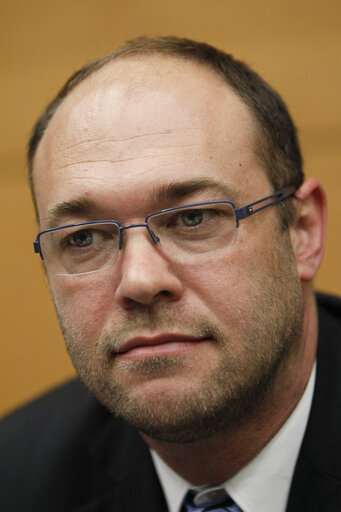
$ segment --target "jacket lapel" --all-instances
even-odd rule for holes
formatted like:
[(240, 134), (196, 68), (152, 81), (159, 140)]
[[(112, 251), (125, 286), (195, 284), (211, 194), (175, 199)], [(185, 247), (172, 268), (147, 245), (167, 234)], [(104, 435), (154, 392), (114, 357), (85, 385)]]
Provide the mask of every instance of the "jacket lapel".
[[(317, 358), (317, 371), (313, 402), (307, 428), (296, 467), (288, 503), (287, 512), (300, 512), (304, 511), (315, 512), (334, 512), (341, 509), (341, 449), (340, 445), (341, 427), (341, 376), (340, 302), (336, 312), (336, 305), (332, 305), (334, 309), (333, 314), (323, 307), (319, 307), (319, 340)], [(319, 295), (320, 303), (328, 301), (326, 297)], [(328, 303), (328, 310), (333, 310)]]
[(75, 508), (73, 512), (131, 512), (137, 511), (160, 512), (168, 512), (165, 500), (148, 448), (136, 430), (115, 417), (111, 417), (91, 447), (91, 455), (97, 465), (103, 468), (103, 478), (108, 480), (106, 487), (101, 489), (96, 497), (80, 507)]

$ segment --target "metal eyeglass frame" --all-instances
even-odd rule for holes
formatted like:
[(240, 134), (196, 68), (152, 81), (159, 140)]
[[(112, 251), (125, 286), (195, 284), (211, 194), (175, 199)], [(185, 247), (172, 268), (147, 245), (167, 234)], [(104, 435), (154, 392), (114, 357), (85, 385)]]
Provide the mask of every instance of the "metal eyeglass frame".
[[(184, 208), (218, 204), (229, 204), (233, 208), (236, 220), (236, 228), (239, 228), (239, 221), (273, 205), (278, 203), (294, 194), (296, 187), (292, 185), (240, 208), (236, 208), (233, 202), (226, 200), (222, 200), (202, 202), (183, 205), (160, 210), (146, 215), (145, 222), (135, 224), (121, 225), (118, 221), (110, 219), (106, 220), (101, 220), (70, 224), (44, 230), (38, 233), (36, 239), (33, 243), (34, 248), (34, 252), (40, 254), (41, 259), (44, 260), (44, 258), (40, 243), (40, 237), (44, 234), (60, 230), (66, 228), (81, 227), (89, 225), (104, 224), (116, 224), (119, 230), (119, 243), (118, 250), (121, 250), (123, 245), (123, 231), (127, 229), (138, 227), (146, 227), (152, 241), (156, 245), (160, 240), (149, 227), (148, 220), (152, 217), (161, 214), (179, 210)], [(259, 205), (265, 201), (269, 201), (265, 205), (255, 208), (255, 206)]]

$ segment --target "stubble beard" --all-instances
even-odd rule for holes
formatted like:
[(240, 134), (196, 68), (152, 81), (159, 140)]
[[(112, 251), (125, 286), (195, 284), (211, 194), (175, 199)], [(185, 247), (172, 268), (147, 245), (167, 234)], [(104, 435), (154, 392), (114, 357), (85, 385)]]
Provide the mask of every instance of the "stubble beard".
[[(70, 314), (59, 312), (59, 317), (69, 353), (78, 374), (90, 391), (111, 411), (150, 437), (167, 442), (186, 443), (202, 440), (222, 431), (232, 431), (256, 416), (259, 409), (270, 394), (281, 368), (297, 346), (301, 333), (303, 310), (299, 281), (292, 256), (275, 257), (270, 269), (268, 286), (259, 287), (256, 294), (252, 289), (248, 298), (249, 315), (242, 320), (242, 312), (238, 327), (241, 334), (237, 341), (243, 346), (242, 357), (236, 358), (231, 348), (236, 342), (222, 329), (203, 319), (188, 319), (185, 325), (179, 326), (179, 314), (166, 305), (165, 310), (132, 312), (131, 321), (125, 327), (105, 333), (91, 350), (85, 349), (81, 337), (76, 331)], [(218, 367), (202, 376), (199, 387), (188, 386), (174, 393), (170, 382), (167, 390), (160, 392), (144, 393), (136, 386), (125, 384), (115, 376), (115, 369), (128, 372), (135, 378), (140, 378), (144, 381), (158, 379), (169, 372), (185, 371), (189, 364), (196, 364), (185, 356), (165, 356), (121, 363), (116, 363), (114, 351), (133, 329), (168, 327), (173, 326), (199, 337), (207, 337), (220, 350), (221, 358)], [(286, 272), (275, 272), (285, 264)]]

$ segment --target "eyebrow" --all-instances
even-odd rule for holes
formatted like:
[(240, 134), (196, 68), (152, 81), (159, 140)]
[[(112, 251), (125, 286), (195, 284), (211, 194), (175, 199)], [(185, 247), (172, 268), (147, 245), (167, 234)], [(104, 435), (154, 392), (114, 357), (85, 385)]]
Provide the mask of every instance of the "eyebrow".
[(223, 193), (226, 198), (232, 200), (234, 195), (232, 189), (222, 182), (213, 179), (209, 177), (202, 177), (204, 178), (193, 179), (181, 182), (175, 182), (164, 185), (153, 192), (153, 197), (157, 202), (161, 202), (169, 200), (181, 199), (194, 193), (209, 190), (214, 190)]
[[(221, 182), (208, 177), (194, 179), (166, 184), (154, 189), (151, 194), (154, 201), (160, 203), (167, 201), (181, 199), (197, 192), (212, 190), (222, 193), (226, 199), (233, 200), (234, 195), (231, 188)], [(84, 196), (78, 198), (56, 204), (48, 211), (47, 215), (44, 219), (48, 228), (57, 226), (60, 221), (67, 216), (82, 216), (97, 213), (98, 207), (94, 201)]]
[(97, 208), (95, 202), (89, 199), (84, 196), (80, 196), (79, 198), (68, 201), (61, 202), (55, 205), (49, 210), (45, 219), (48, 227), (55, 227), (61, 219), (69, 215), (81, 216), (95, 213)]

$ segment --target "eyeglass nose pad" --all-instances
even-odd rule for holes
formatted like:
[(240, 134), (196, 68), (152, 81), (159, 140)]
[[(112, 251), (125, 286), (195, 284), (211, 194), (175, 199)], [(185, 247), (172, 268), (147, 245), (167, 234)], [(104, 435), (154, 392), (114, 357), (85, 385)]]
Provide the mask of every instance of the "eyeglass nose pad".
[(160, 242), (160, 238), (150, 229), (149, 228), (149, 232), (153, 242), (156, 244)]
[(121, 251), (123, 246), (123, 241), (122, 230), (120, 226), (119, 231), (119, 238), (118, 247), (118, 251)]

